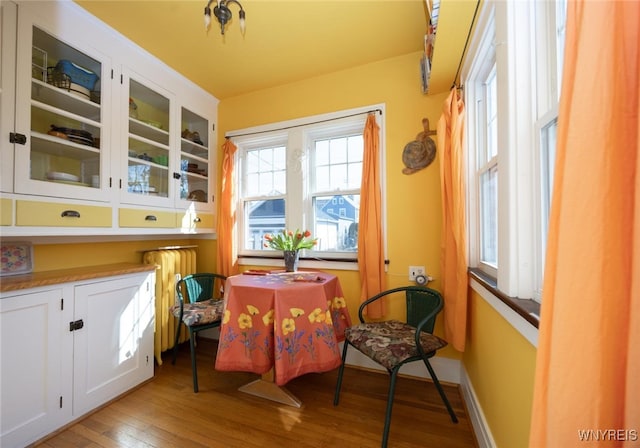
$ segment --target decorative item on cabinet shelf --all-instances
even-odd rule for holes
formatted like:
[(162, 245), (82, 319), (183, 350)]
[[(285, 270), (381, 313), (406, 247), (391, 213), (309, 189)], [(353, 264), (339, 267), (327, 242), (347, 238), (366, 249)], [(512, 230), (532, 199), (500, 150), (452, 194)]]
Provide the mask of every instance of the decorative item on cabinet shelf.
[(138, 113), (137, 111), (138, 107), (134, 100), (131, 98), (129, 98), (129, 117), (136, 119), (138, 118)]
[(58, 126), (51, 124), (48, 134), (57, 137), (67, 139), (73, 142), (89, 146), (96, 147), (100, 147), (97, 146), (92, 134), (88, 131), (84, 130), (74, 129)]
[(189, 193), (187, 200), (190, 200), (198, 202), (206, 202), (206, 193), (202, 190), (194, 190)]
[(200, 145), (204, 145), (204, 144), (200, 138), (200, 134), (196, 131), (192, 132), (187, 129), (185, 129), (182, 133), (182, 138), (189, 140), (195, 143)]
[(95, 93), (94, 88), (99, 78), (95, 73), (72, 62), (67, 60), (61, 60), (53, 67), (47, 67), (47, 78), (46, 82), (59, 88), (67, 90), (70, 93), (85, 99), (87, 99), (100, 104), (99, 92)]

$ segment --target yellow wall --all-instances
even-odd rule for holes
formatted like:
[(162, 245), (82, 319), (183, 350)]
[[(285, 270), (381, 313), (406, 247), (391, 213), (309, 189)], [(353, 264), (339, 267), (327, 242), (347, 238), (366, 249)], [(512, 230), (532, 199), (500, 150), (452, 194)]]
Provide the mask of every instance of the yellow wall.
[(198, 245), (198, 257), (197, 262), (198, 270), (203, 272), (208, 270), (215, 271), (215, 240), (164, 239), (162, 240), (128, 241), (120, 242), (101, 242), (62, 244), (34, 244), (34, 272), (45, 271), (125, 262), (132, 263), (142, 263), (142, 252), (160, 247), (178, 245)]
[[(219, 121), (218, 148), (223, 145), (225, 132), (253, 126), (381, 103), (386, 103), (386, 113), (383, 118), (386, 123), (386, 182), (389, 273), (386, 284), (390, 287), (408, 284), (408, 265), (424, 265), (428, 273), (436, 279), (430, 286), (438, 289), (441, 218), (440, 187), (438, 160), (424, 170), (411, 175), (402, 174), (402, 153), (404, 146), (422, 132), (422, 117), (429, 118), (432, 129), (436, 127), (446, 95), (422, 95), (420, 88), (420, 52), (411, 54), (274, 88), (250, 93), (221, 101), (219, 108)], [(359, 302), (360, 289), (358, 272), (337, 271), (354, 319)], [(460, 357), (454, 350), (448, 349), (441, 352), (443, 356)]]
[(536, 349), (480, 296), (472, 291), (470, 295), (468, 332), (466, 349), (463, 356), (463, 363), (481, 406), (497, 447), (528, 447), (533, 391)]

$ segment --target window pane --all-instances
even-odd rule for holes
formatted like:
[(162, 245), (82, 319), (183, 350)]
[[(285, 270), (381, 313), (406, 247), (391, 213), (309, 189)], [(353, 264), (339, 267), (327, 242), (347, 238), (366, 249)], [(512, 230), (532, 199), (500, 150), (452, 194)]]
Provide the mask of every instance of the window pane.
[(275, 194), (286, 194), (286, 147), (275, 147), (273, 148), (265, 148), (253, 150), (247, 152), (247, 166), (245, 183), (246, 195), (251, 196), (263, 196)]
[(557, 128), (557, 119), (555, 119), (542, 129), (541, 142), (542, 142), (541, 155), (541, 205), (542, 209), (541, 218), (542, 219), (541, 226), (541, 243), (542, 247), (541, 254), (543, 261), (542, 265), (544, 265), (544, 258), (546, 250), (546, 245), (548, 233), (549, 216), (554, 175), (554, 170), (556, 150)]
[(498, 179), (497, 174), (497, 165), (495, 165), (480, 175), (480, 189), (481, 193), (480, 202), (481, 223), (480, 232), (480, 238), (481, 242), (480, 247), (480, 260), (492, 266), (497, 267), (497, 251), (498, 247), (497, 220), (498, 199), (497, 195), (498, 191), (497, 186)]
[(273, 199), (271, 200), (246, 201), (244, 206), (245, 226), (244, 232), (245, 238), (244, 249), (255, 250), (272, 250), (264, 247), (264, 235), (279, 232), (285, 228), (285, 199)]
[(314, 158), (316, 178), (314, 191), (323, 191), (345, 189), (351, 190), (360, 188), (362, 175), (363, 145), (363, 138), (361, 134), (352, 136), (325, 140), (319, 140), (315, 141), (315, 147)]
[(358, 222), (360, 195), (343, 195), (317, 196), (313, 198), (313, 202), (315, 221), (315, 229), (314, 234), (318, 239), (318, 244), (314, 250), (323, 251), (357, 251)]
[(487, 80), (486, 90), (487, 104), (487, 153), (485, 162), (490, 160), (498, 154), (497, 133), (497, 85), (495, 69)]

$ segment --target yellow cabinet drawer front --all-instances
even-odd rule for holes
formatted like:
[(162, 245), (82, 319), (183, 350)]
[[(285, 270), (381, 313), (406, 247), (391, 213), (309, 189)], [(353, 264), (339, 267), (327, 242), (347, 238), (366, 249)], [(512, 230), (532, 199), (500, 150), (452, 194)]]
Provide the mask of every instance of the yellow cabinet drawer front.
[(215, 225), (214, 214), (191, 212), (177, 213), (177, 226), (184, 230), (207, 229), (213, 229)]
[(0, 226), (10, 226), (12, 223), (12, 199), (1, 198), (0, 201)]
[(18, 200), (16, 203), (16, 225), (21, 226), (67, 227), (112, 227), (112, 208), (108, 207), (45, 202), (33, 201), (24, 201)]
[(175, 219), (175, 212), (155, 211), (145, 210), (129, 209), (121, 208), (119, 211), (119, 227), (126, 227), (153, 228), (175, 228), (176, 224)]

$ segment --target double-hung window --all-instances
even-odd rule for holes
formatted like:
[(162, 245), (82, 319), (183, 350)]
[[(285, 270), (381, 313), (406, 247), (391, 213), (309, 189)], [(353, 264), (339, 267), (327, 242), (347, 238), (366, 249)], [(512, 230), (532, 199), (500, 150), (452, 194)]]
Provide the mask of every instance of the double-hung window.
[(556, 137), (564, 39), (565, 0), (539, 2), (531, 1), (521, 2), (487, 1), (482, 6), (462, 73), (467, 107), (467, 137), (470, 264), (496, 279), (498, 290), (512, 297), (540, 299), (541, 295), (556, 149)]
[[(313, 259), (316, 263), (333, 262), (332, 267), (356, 268), (358, 241), (358, 229), (364, 148), (363, 134), (368, 108), (311, 117), (231, 132), (232, 138), (238, 149), (236, 157), (238, 254), (250, 264), (269, 264), (263, 259), (281, 257), (279, 252), (265, 246), (265, 235), (287, 230), (309, 230), (318, 241), (314, 248), (305, 250), (301, 255), (308, 260)], [(335, 266), (337, 261), (345, 262), (343, 266)]]

